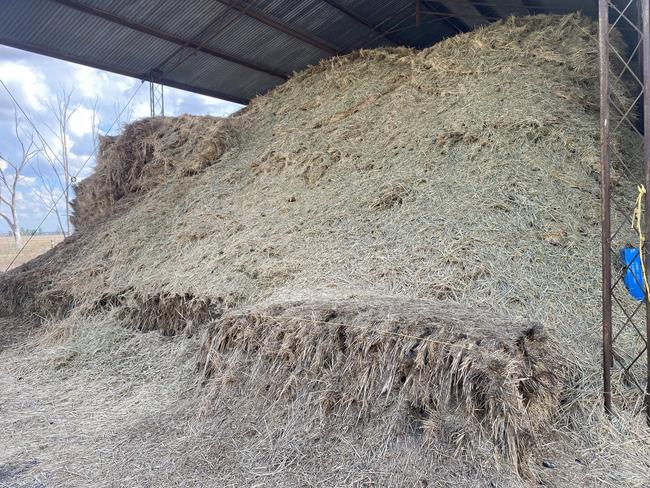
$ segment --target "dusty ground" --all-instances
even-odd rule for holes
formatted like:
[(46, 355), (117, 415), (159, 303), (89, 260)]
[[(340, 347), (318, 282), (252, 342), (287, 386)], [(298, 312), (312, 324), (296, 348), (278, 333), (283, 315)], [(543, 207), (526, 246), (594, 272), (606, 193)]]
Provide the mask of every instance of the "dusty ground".
[[(41, 254), (63, 240), (63, 235), (43, 235), (41, 236), (34, 236), (25, 246), (23, 250), (11, 267), (13, 268)], [(0, 236), (0, 272), (4, 272), (15, 256), (17, 252), (13, 237)], [(27, 242), (28, 236), (24, 236), (23, 242)]]
[[(39, 337), (1, 352), (0, 394), (0, 487), (103, 486), (199, 486), (193, 466), (202, 462), (201, 454), (181, 447), (188, 438), (202, 437), (179, 418), (175, 405), (182, 402), (195, 380), (193, 354), (194, 340), (164, 338), (158, 334), (139, 334), (103, 323), (92, 323), (93, 327), (60, 342), (51, 336)], [(162, 363), (160, 355), (169, 360)], [(168, 421), (173, 412), (174, 421)]]

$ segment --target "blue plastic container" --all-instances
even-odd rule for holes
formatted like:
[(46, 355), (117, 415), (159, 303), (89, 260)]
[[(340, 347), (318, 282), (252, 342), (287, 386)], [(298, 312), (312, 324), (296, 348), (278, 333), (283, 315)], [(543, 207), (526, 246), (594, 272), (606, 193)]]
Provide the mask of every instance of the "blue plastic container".
[(621, 261), (627, 268), (624, 277), (624, 283), (628, 291), (633, 298), (638, 301), (645, 301), (645, 288), (641, 261), (638, 248), (632, 247), (626, 247), (621, 249), (620, 254)]

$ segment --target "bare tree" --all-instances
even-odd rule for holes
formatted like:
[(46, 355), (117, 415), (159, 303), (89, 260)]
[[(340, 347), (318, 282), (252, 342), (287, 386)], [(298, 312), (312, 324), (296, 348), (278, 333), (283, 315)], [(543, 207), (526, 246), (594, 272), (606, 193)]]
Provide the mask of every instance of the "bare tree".
[[(71, 151), (70, 136), (70, 122), (75, 113), (80, 109), (80, 105), (73, 105), (71, 100), (75, 89), (67, 89), (63, 88), (57, 95), (55, 99), (48, 102), (49, 113), (53, 116), (54, 125), (43, 124), (54, 137), (57, 148), (53, 148), (42, 141), (41, 151), (48, 167), (44, 173), (41, 164), (35, 172), (42, 182), (44, 191), (39, 198), (49, 206), (53, 207), (60, 223), (64, 219), (65, 225), (64, 235), (70, 235), (72, 231), (71, 214), (70, 210), (72, 185), (75, 181), (70, 162)], [(92, 107), (90, 126), (93, 148), (97, 147), (99, 139), (97, 109), (98, 100), (96, 99)], [(61, 212), (56, 204), (62, 195), (65, 205), (64, 215), (61, 219)], [(55, 177), (53, 181), (47, 176), (51, 175)], [(60, 193), (56, 195), (58, 189)]]
[(15, 109), (14, 112), (14, 132), (20, 151), (16, 159), (12, 159), (0, 154), (0, 217), (7, 222), (14, 237), (15, 243), (17, 248), (22, 247), (22, 239), (18, 214), (18, 185), (24, 169), (35, 156), (37, 152), (32, 135), (28, 136), (21, 134), (21, 122)]
[(65, 216), (61, 208), (61, 181), (57, 171), (57, 166), (47, 157), (41, 158), (37, 157), (34, 164), (30, 165), (34, 172), (40, 183), (39, 187), (32, 188), (32, 194), (42, 202), (46, 208), (51, 208), (57, 220), (60, 233), (64, 235), (66, 227), (63, 222)]
[[(48, 122), (41, 120), (43, 129), (52, 135), (54, 142), (48, 143), (39, 133), (39, 155), (33, 168), (35, 175), (40, 181), (39, 188), (34, 188), (32, 192), (46, 207), (51, 208), (57, 219), (59, 227), (64, 236), (69, 236), (73, 231), (73, 226), (71, 222), (71, 208), (72, 188), (75, 178), (71, 164), (71, 152), (70, 122), (75, 113), (82, 107), (78, 104), (73, 104), (72, 99), (74, 89), (62, 88), (55, 98), (47, 102), (48, 113), (52, 116), (52, 121)], [(96, 99), (92, 107), (89, 124), (92, 138), (93, 148), (96, 149), (99, 139), (97, 108), (98, 100)]]
[(51, 148), (46, 147), (42, 148), (44, 155), (56, 173), (62, 191), (65, 204), (65, 217), (66, 227), (64, 235), (68, 236), (71, 234), (70, 207), (70, 191), (71, 183), (70, 163), (69, 159), (70, 153), (70, 141), (69, 132), (70, 120), (80, 106), (71, 106), (71, 100), (73, 93), (73, 89), (62, 89), (57, 95), (55, 99), (48, 102), (48, 108), (56, 123), (56, 127), (46, 126), (56, 139), (60, 150), (58, 154), (53, 154)]

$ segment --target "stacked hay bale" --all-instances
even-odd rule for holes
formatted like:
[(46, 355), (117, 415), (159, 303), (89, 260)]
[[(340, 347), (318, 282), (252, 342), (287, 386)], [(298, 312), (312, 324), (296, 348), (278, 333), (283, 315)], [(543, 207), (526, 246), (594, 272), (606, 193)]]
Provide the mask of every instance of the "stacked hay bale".
[[(276, 90), (253, 101), (248, 109), (226, 121), (203, 118), (150, 119), (130, 125), (120, 137), (104, 144), (97, 172), (80, 186), (75, 206), (78, 235), (53, 251), (0, 278), (0, 297), (12, 311), (101, 313), (115, 308), (133, 328), (192, 333), (211, 322), (202, 360), (208, 376), (224, 378), (243, 365), (262, 361), (270, 372), (266, 380), (292, 384), (310, 378), (312, 388), (324, 378), (298, 374), (314, 370), (313, 355), (325, 350), (329, 382), (357, 404), (393, 391), (392, 385), (354, 391), (339, 371), (366, 368), (367, 381), (421, 381), (420, 388), (401, 388), (422, 422), (433, 421), (435, 396), (416, 399), (424, 389), (446, 388), (442, 411), (456, 411), (457, 439), (484, 435), (508, 459), (518, 464), (535, 443), (535, 435), (553, 423), (560, 401), (558, 380), (566, 370), (583, 379), (579, 389), (565, 389), (563, 400), (573, 407), (590, 406), (597, 396), (599, 291), (598, 60), (595, 23), (578, 15), (542, 16), (500, 22), (418, 52), (404, 48), (363, 51), (328, 60), (297, 75)], [(334, 321), (336, 331), (358, 323), (365, 312), (376, 318), (397, 312), (398, 321), (358, 335), (347, 333), (335, 348), (329, 325), (312, 318), (345, 300), (343, 317)], [(478, 348), (468, 356), (457, 356), (468, 376), (437, 377), (435, 372), (456, 361), (449, 351), (425, 353), (423, 344), (444, 339)], [(561, 367), (544, 333), (521, 325), (518, 317), (543, 324), (557, 338), (564, 361)], [(453, 329), (433, 327), (449, 320), (441, 301), (461, 303), (463, 310)], [(383, 342), (373, 349), (385, 326), (420, 342)], [(530, 336), (540, 358), (548, 357), (548, 364), (528, 357)], [(477, 397), (475, 380), (496, 389)], [(631, 132), (618, 141), (622, 150), (633, 146)], [(422, 301), (426, 313), (413, 313), (413, 298)], [(420, 361), (416, 369), (396, 371), (410, 360)], [(491, 349), (503, 357), (494, 363), (484, 359)], [(491, 309), (469, 318), (466, 308)], [(625, 87), (618, 84), (616, 97), (627, 98)], [(295, 300), (306, 300), (313, 308), (295, 307)], [(488, 373), (499, 370), (498, 381), (486, 381)], [(531, 387), (544, 401), (530, 401)], [(564, 419), (580, 413), (566, 408)], [(511, 419), (529, 418), (525, 426)], [(624, 174), (615, 179), (626, 188)], [(474, 415), (479, 429), (469, 428)], [(371, 294), (372, 301), (353, 299)], [(477, 336), (475, 323), (485, 324)]]
[(100, 137), (98, 163), (92, 177), (83, 181), (75, 187), (76, 198), (72, 203), (74, 212), (73, 223), (77, 229), (85, 227), (100, 218), (114, 206), (117, 201), (146, 192), (169, 179), (196, 174), (220, 158), (226, 148), (234, 143), (238, 132), (236, 127), (240, 119), (182, 116), (174, 118), (155, 118), (139, 121), (125, 127), (123, 134), (118, 138), (107, 136)]
[(449, 303), (381, 297), (358, 297), (345, 300), (313, 300), (285, 302), (230, 313), (211, 323), (202, 353), (204, 377), (211, 379), (216, 394), (235, 377), (242, 378), (247, 390), (277, 398), (305, 398), (304, 412), (339, 414), (339, 420), (378, 417), (386, 419), (386, 426), (397, 419), (400, 430), (414, 411), (426, 418), (422, 429), (429, 440), (444, 441), (455, 448), (467, 450), (488, 442), (516, 466), (525, 468), (537, 434), (548, 430), (559, 405), (561, 366), (555, 344), (550, 342), (541, 325), (519, 320), (505, 320), (486, 310), (472, 310)]

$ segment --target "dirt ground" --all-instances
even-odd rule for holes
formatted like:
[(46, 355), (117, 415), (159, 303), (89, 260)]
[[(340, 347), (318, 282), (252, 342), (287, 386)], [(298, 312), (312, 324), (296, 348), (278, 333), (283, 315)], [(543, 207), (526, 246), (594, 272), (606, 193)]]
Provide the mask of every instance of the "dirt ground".
[[(27, 243), (22, 251), (11, 267), (13, 268), (30, 260), (48, 250), (63, 240), (63, 235), (40, 235), (34, 237)], [(0, 236), (0, 272), (4, 272), (13, 259), (17, 252), (13, 237)], [(25, 236), (23, 240), (27, 242), (29, 236)]]

